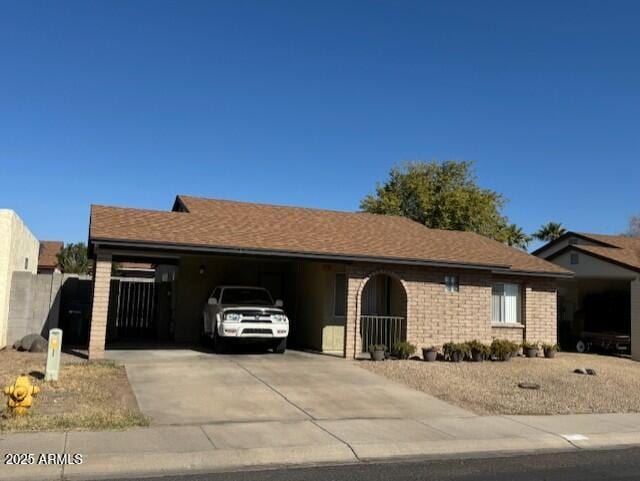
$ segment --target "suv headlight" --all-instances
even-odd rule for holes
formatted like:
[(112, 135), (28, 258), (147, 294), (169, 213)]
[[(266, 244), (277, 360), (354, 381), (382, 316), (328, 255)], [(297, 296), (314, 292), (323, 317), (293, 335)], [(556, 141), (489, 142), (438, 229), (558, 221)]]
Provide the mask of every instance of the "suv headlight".
[(239, 321), (241, 320), (241, 316), (239, 313), (235, 313), (231, 312), (232, 313), (226, 313), (224, 316), (224, 320), (229, 321)]
[(279, 323), (283, 323), (287, 322), (287, 317), (283, 314), (273, 314), (271, 317), (273, 322)]

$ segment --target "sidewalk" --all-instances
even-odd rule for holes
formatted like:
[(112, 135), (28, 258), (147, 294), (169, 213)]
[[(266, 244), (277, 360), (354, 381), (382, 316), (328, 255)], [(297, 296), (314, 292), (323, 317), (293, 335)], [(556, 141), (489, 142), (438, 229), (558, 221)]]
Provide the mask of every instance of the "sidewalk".
[(0, 454), (19, 453), (81, 453), (84, 458), (83, 464), (62, 466), (31, 465), (13, 466), (2, 465), (0, 477), (5, 480), (30, 479), (76, 479), (114, 477), (122, 475), (147, 476), (191, 472), (230, 470), (254, 467), (332, 463), (352, 463), (408, 457), (444, 457), (510, 454), (554, 450), (595, 449), (640, 444), (640, 414), (594, 414), (559, 416), (498, 416), (440, 417), (425, 419), (353, 419), (322, 421), (311, 420), (220, 423), (188, 426), (165, 426), (113, 432), (21, 433), (0, 435)]

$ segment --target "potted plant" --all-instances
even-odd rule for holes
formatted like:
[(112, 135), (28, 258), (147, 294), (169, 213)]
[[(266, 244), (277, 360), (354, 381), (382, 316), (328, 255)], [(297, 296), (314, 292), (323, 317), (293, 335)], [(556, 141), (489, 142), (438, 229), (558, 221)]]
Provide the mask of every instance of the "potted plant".
[(539, 345), (535, 342), (523, 341), (521, 345), (524, 355), (528, 358), (533, 358), (537, 357), (539, 349)]
[(382, 344), (375, 344), (370, 346), (369, 347), (369, 351), (371, 355), (372, 360), (375, 361), (381, 361), (385, 359), (385, 356), (386, 346)]
[(432, 362), (436, 361), (438, 352), (438, 348), (435, 346), (431, 346), (422, 349), (423, 357), (424, 361), (428, 362)]
[(502, 339), (494, 339), (491, 344), (490, 348), (491, 356), (495, 359), (501, 361), (509, 361), (514, 353), (518, 348), (517, 344), (508, 340)]
[(558, 351), (559, 347), (557, 344), (542, 344), (543, 353), (545, 358), (554, 358), (557, 351)]
[(443, 345), (443, 353), (446, 359), (453, 362), (461, 362), (465, 357), (469, 355), (469, 347), (467, 343), (458, 343), (450, 342)]
[(416, 350), (416, 346), (406, 341), (398, 341), (393, 345), (394, 352), (397, 357), (404, 360), (408, 359), (414, 354)]
[(481, 362), (489, 356), (491, 351), (489, 346), (477, 340), (472, 341), (468, 342), (469, 349), (472, 361), (477, 362)]

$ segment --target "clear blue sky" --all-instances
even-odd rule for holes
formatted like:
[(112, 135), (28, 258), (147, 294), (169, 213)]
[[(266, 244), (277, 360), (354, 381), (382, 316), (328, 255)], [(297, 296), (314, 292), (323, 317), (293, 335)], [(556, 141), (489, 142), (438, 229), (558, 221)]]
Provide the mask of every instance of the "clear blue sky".
[(640, 1), (435, 2), (365, 1), (173, 1), (31, 2), (19, 0), (0, 3), (0, 207), (14, 208), (40, 239), (86, 240), (90, 203), (169, 209), (176, 193), (347, 210), (357, 210), (360, 199), (386, 177), (390, 167), (406, 159), (475, 159), (480, 185), (500, 191), (510, 200), (505, 213), (529, 232), (548, 220), (560, 221), (573, 230), (620, 233), (640, 203)]

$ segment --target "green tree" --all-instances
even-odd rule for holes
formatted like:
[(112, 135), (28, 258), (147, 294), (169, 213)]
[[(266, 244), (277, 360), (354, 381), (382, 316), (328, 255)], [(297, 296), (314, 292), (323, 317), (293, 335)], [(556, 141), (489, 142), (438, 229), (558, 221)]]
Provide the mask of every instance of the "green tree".
[(406, 216), (430, 228), (472, 231), (506, 243), (509, 234), (507, 220), (501, 211), (506, 201), (503, 196), (491, 190), (482, 188), (477, 185), (472, 162), (466, 161), (453, 161), (435, 162), (413, 161), (391, 169), (387, 182), (377, 185), (375, 193), (366, 196), (359, 206), (365, 212)]
[(548, 242), (552, 241), (558, 238), (567, 232), (561, 223), (551, 222), (546, 223), (548, 224), (543, 224), (533, 235), (533, 237), (541, 241)]
[(505, 228), (504, 233), (505, 238), (504, 241), (507, 245), (521, 249), (526, 251), (527, 245), (531, 242), (532, 238), (523, 231), (523, 229), (514, 224), (511, 224)]
[(61, 270), (66, 273), (85, 274), (90, 273), (92, 268), (92, 264), (88, 257), (87, 246), (81, 242), (79, 243), (68, 243), (57, 255)]
[(629, 219), (629, 223), (627, 231), (626, 230), (625, 235), (632, 237), (640, 237), (640, 214), (638, 215), (633, 216)]

